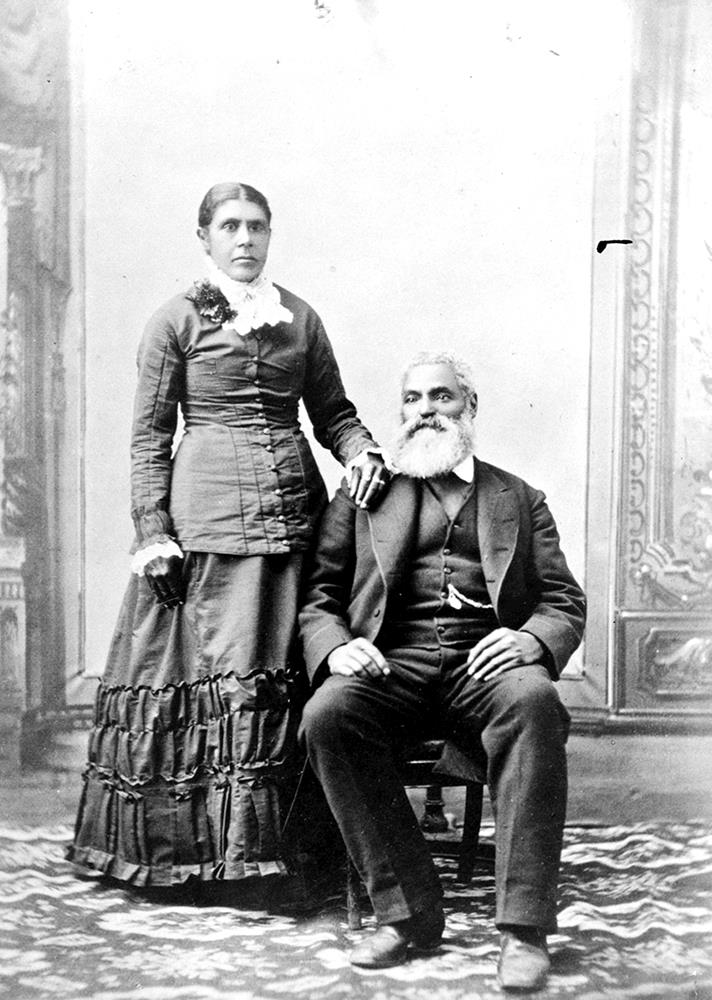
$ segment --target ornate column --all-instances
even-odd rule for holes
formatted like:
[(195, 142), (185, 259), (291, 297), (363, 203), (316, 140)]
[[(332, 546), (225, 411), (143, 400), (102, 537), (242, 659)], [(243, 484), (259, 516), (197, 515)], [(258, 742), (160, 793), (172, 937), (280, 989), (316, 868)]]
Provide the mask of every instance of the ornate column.
[(42, 619), (44, 573), (39, 558), (46, 531), (46, 508), (43, 493), (42, 461), (37, 432), (37, 408), (42, 406), (43, 393), (37, 383), (36, 282), (33, 181), (42, 164), (41, 149), (0, 144), (0, 169), (5, 177), (7, 218), (7, 307), (0, 317), (0, 454), (2, 462), (2, 480), (0, 488), (0, 769), (9, 770), (19, 766), (22, 713), (27, 706), (29, 641)]
[(663, 1), (647, 3), (641, 12), (631, 157), (629, 217), (634, 243), (627, 280), (623, 452), (617, 605), (617, 661), (616, 707), (620, 713), (678, 718), (709, 714), (712, 710), (712, 349), (712, 230), (704, 230), (712, 216), (712, 199), (708, 189), (712, 158), (708, 136), (712, 105), (712, 77), (705, 54), (695, 47), (712, 29), (712, 10), (699, 2), (672, 3)]

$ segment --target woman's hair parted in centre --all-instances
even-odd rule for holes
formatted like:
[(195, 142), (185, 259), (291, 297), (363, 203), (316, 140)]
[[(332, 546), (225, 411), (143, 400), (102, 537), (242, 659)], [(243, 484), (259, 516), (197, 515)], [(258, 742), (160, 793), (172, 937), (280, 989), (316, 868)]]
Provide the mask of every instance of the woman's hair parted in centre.
[(453, 372), (455, 379), (467, 402), (469, 409), (474, 413), (477, 409), (477, 394), (472, 371), (469, 365), (460, 357), (450, 351), (422, 351), (415, 355), (407, 365), (402, 374), (401, 383), (402, 389), (409, 373), (412, 369), (420, 366), (444, 364), (450, 367)]
[(268, 224), (271, 224), (271, 210), (265, 196), (255, 188), (250, 185), (238, 182), (221, 182), (212, 186), (205, 195), (200, 205), (198, 215), (198, 225), (202, 228), (209, 226), (218, 207), (226, 201), (235, 200), (240, 200), (253, 203), (259, 206), (265, 214)]

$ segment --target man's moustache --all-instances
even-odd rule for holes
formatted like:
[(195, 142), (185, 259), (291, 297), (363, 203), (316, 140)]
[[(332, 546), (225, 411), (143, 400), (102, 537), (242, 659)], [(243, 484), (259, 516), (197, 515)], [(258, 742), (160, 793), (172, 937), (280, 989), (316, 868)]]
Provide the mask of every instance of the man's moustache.
[(441, 417), (434, 415), (430, 417), (415, 418), (406, 428), (407, 437), (413, 437), (419, 430), (430, 429), (440, 432), (444, 432), (449, 429), (450, 421), (445, 422)]

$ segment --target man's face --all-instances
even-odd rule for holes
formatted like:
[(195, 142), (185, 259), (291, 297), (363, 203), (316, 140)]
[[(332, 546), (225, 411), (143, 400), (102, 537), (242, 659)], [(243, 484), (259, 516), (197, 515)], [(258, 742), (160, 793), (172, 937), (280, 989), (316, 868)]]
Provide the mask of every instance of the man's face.
[(396, 465), (401, 472), (412, 477), (424, 479), (447, 474), (474, 451), (474, 412), (457, 382), (453, 371), (447, 363), (418, 365), (408, 372), (403, 385), (401, 408), (402, 423), (393, 450)]
[(401, 414), (404, 422), (417, 417), (423, 418), (437, 414), (457, 420), (466, 408), (466, 399), (456, 380), (453, 372), (448, 364), (441, 363), (432, 365), (426, 364), (412, 368), (407, 374), (402, 391), (402, 407)]
[(248, 283), (260, 275), (267, 259), (271, 233), (268, 221), (261, 207), (255, 203), (234, 199), (219, 204), (209, 226), (198, 229), (198, 235), (203, 247), (220, 270), (234, 280)]

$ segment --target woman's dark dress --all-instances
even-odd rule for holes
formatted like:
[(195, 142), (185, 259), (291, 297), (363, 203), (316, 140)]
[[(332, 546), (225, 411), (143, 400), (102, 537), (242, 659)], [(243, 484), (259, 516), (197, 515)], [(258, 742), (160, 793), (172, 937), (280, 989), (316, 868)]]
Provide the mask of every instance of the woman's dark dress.
[[(298, 422), (298, 403), (303, 399), (317, 439), (344, 464), (374, 442), (345, 395), (334, 356), (320, 320), (308, 304), (280, 288), (282, 303), (293, 313), (293, 322), (263, 327), (243, 337), (200, 316), (187, 294), (174, 298), (152, 318), (142, 339), (132, 441), (132, 511), (139, 544), (174, 536), (184, 551), (185, 604), (171, 611), (158, 606), (144, 578), (131, 575), (97, 697), (71, 861), (137, 885), (166, 885), (185, 881), (191, 874), (203, 879), (233, 879), (285, 871), (279, 835), (295, 762), (296, 712), (291, 704), (287, 670), (294, 634), (302, 557), (326, 498), (324, 484)], [(186, 430), (174, 458), (170, 456), (180, 406)]]

